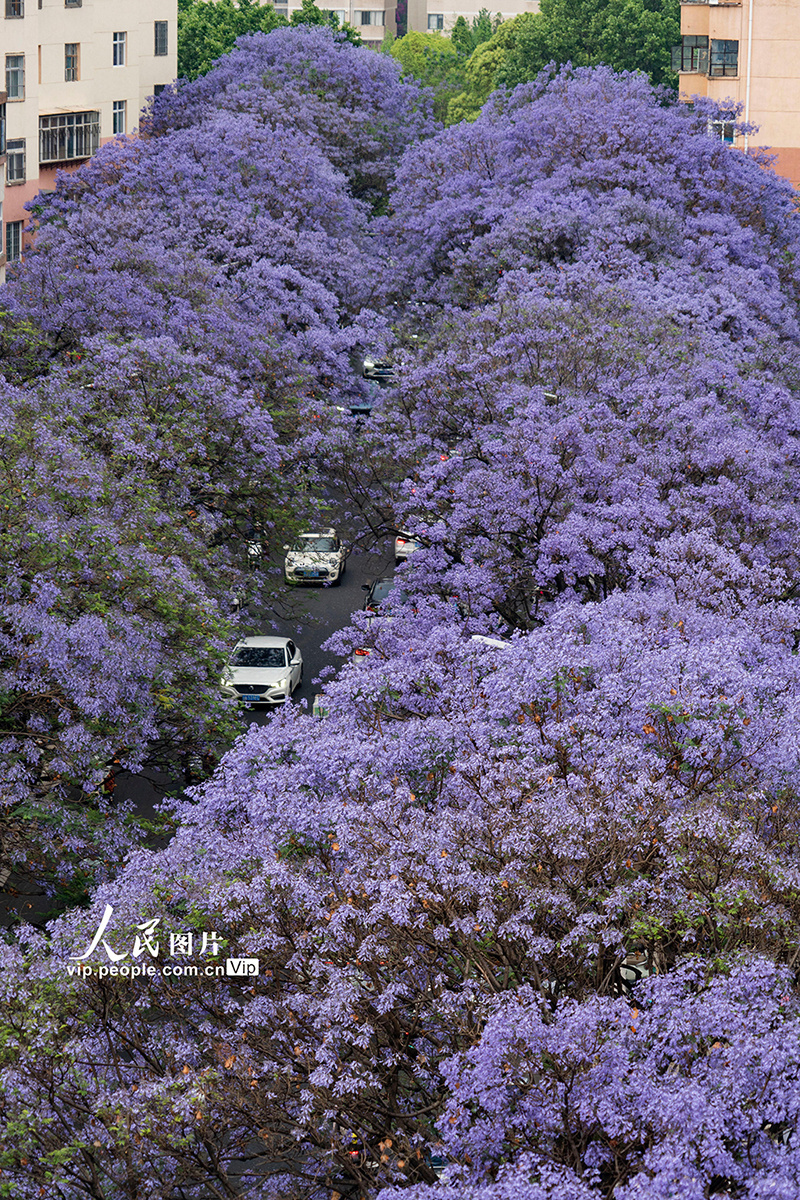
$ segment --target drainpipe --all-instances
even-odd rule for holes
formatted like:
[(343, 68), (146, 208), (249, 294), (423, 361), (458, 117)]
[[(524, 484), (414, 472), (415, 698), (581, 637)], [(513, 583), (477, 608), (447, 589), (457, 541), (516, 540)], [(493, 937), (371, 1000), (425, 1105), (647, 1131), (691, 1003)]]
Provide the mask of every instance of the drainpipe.
[[(748, 33), (747, 65), (746, 70), (745, 123), (749, 124), (750, 116), (750, 102), (753, 28), (753, 14), (754, 0), (749, 0)], [(748, 153), (749, 138), (749, 134), (746, 133), (744, 137), (744, 152)]]

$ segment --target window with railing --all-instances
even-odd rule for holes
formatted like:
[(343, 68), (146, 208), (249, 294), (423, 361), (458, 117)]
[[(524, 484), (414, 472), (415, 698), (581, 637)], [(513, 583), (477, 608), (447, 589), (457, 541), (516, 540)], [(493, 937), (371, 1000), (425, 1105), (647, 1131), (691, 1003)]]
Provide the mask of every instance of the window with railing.
[(95, 111), (43, 116), (39, 118), (39, 159), (42, 164), (78, 160), (91, 157), (98, 150), (100, 135), (100, 113)]
[(713, 77), (738, 77), (738, 53), (739, 45), (738, 40), (730, 40), (712, 39), (711, 44), (709, 75)]
[(15, 184), (24, 182), (26, 177), (26, 144), (25, 139), (14, 139), (7, 142), (6, 173), (6, 184)]
[(692, 73), (707, 73), (709, 60), (708, 53), (708, 37), (704, 35), (684, 35), (681, 40), (681, 45), (672, 48), (671, 63), (673, 72)]

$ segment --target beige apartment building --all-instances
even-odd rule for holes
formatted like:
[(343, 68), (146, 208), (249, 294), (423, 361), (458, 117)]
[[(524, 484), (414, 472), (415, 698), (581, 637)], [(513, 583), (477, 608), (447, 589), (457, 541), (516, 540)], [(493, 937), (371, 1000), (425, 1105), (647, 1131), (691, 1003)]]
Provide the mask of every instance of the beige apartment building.
[(0, 45), (5, 72), (7, 134), (3, 205), (3, 248), (9, 261), (20, 257), (24, 228), (30, 219), (23, 206), (41, 190), (53, 187), (57, 170), (78, 166), (115, 135), (135, 131), (141, 109), (148, 97), (173, 81), (177, 74), (177, 0), (0, 0), (5, 12), (0, 18)]
[(742, 104), (742, 119), (759, 126), (756, 135), (735, 137), (730, 123), (720, 122), (720, 134), (745, 151), (754, 146), (768, 146), (778, 157), (774, 168), (800, 189), (800, 0), (681, 0), (681, 46), (673, 50), (673, 69), (679, 71), (681, 96), (687, 100), (693, 95), (708, 96), (723, 103), (728, 100)]
[(459, 0), (457, 7), (451, 9), (446, 0), (408, 0), (408, 30), (416, 30), (447, 33), (451, 31), (458, 17), (462, 15), (470, 25), (482, 9), (488, 9), (492, 18), (500, 15), (504, 21), (525, 13), (535, 13), (539, 11), (539, 0), (505, 0), (497, 5), (481, 0)]
[[(459, 15), (463, 16), (470, 24), (483, 8), (488, 8), (493, 18), (499, 14), (505, 20), (526, 12), (538, 12), (540, 0), (504, 0), (498, 8), (481, 0), (459, 0), (458, 7), (451, 9), (446, 0), (408, 0), (407, 30), (450, 33)], [(396, 0), (354, 0), (348, 7), (331, 9), (342, 22), (347, 22), (357, 29), (364, 44), (374, 49), (380, 46), (387, 31), (396, 33)], [(301, 0), (293, 0), (285, 7), (276, 2), (276, 10), (288, 16), (301, 8)], [(325, 7), (323, 0), (318, 0), (319, 7)]]

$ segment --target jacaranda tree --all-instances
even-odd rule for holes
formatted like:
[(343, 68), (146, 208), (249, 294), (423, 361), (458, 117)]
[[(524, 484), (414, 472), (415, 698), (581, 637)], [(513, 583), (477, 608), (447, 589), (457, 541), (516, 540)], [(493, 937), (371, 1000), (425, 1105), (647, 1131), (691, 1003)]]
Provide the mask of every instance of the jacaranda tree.
[[(159, 98), (140, 141), (115, 145), (43, 204), (39, 248), (10, 290), (8, 429), (27, 455), (13, 479), (33, 473), (29, 500), (12, 504), (14, 565), (28, 552), (37, 574), (9, 573), (8, 678), (27, 687), (13, 754), (59, 732), (58, 766), (94, 738), (108, 704), (74, 680), (77, 659), (106, 671), (119, 647), (132, 708), (152, 696), (122, 652), (126, 639), (159, 662), (170, 704), (201, 647), (201, 611), (212, 611), (204, 662), (222, 637), (214, 579), (256, 497), (286, 469), (338, 494), (362, 539), (403, 528), (421, 537), (387, 610), (358, 614), (328, 644), (343, 666), (327, 680), (324, 720), (292, 706), (238, 740), (210, 779), (178, 806), (178, 829), (166, 847), (137, 850), (89, 904), (3, 945), (0, 1187), (11, 1197), (302, 1200), (409, 1195), (417, 1200), (644, 1200), (796, 1197), (800, 1181), (798, 1061), (800, 613), (798, 609), (797, 215), (790, 187), (712, 135), (720, 113), (708, 103), (680, 109), (635, 76), (565, 68), (491, 100), (476, 123), (434, 134), (418, 92), (397, 81), (397, 67), (316, 29), (251, 38), (204, 79)], [(399, 375), (362, 426), (342, 413), (351, 349), (367, 335), (391, 345)], [(176, 741), (208, 727), (214, 670), (196, 676), (189, 709), (170, 719)], [(234, 231), (215, 214), (210, 163), (231, 183)], [(45, 702), (26, 671), (44, 652), (49, 692)], [(243, 477), (263, 443), (262, 483), (249, 491)], [(185, 598), (186, 638), (164, 613)], [(72, 546), (96, 522), (95, 556)], [(66, 708), (80, 718), (74, 738), (55, 719)], [(68, 602), (85, 593), (93, 604), (75, 621)], [(56, 444), (71, 468), (51, 478)]]

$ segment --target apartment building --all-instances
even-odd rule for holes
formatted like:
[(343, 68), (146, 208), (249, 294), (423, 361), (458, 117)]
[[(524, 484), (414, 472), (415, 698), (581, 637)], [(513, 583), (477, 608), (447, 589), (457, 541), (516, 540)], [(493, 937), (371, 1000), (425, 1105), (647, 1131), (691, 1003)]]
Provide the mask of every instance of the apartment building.
[(414, 0), (408, 0), (408, 29), (446, 33), (451, 31), (458, 17), (462, 15), (470, 25), (482, 9), (488, 9), (493, 19), (498, 15), (507, 20), (525, 13), (535, 13), (539, 11), (539, 0), (505, 0), (496, 6), (483, 0), (460, 0), (456, 8), (451, 9), (445, 0)]
[[(6, 94), (5, 90), (0, 90), (0, 229), (4, 228), (2, 223), (3, 215), (4, 191), (6, 152)], [(4, 246), (0, 246), (0, 282), (4, 279), (6, 257)]]
[[(452, 9), (440, 0), (408, 0), (407, 15), (407, 30), (450, 33), (459, 15), (463, 16), (470, 24), (482, 9), (488, 8), (493, 18), (499, 14), (505, 20), (525, 12), (538, 12), (540, 0), (504, 0), (502, 7), (494, 7), (482, 0), (459, 0), (458, 8)], [(332, 9), (341, 22), (347, 22), (357, 29), (364, 44), (374, 49), (379, 48), (387, 31), (396, 34), (396, 0), (354, 0), (347, 8)], [(287, 5), (276, 4), (277, 11), (288, 17), (301, 7), (301, 0), (293, 0)], [(318, 0), (319, 7), (325, 7), (323, 0)], [(370, 4), (369, 9), (361, 6), (365, 4)]]
[(40, 191), (53, 187), (57, 170), (78, 166), (117, 134), (133, 132), (146, 99), (174, 80), (177, 74), (177, 0), (0, 0), (5, 12), (0, 18), (0, 45), (5, 71), (7, 138), (3, 208), (3, 248), (9, 262), (20, 257), (29, 216), (23, 206)]
[(774, 168), (800, 189), (800, 0), (681, 0), (681, 45), (673, 49), (673, 69), (679, 72), (681, 97), (688, 100), (692, 95), (708, 96), (721, 102), (741, 103), (743, 119), (758, 126), (758, 133), (749, 137), (734, 134), (732, 123), (723, 121), (718, 125), (720, 135), (745, 151), (752, 146), (768, 146), (778, 157)]

